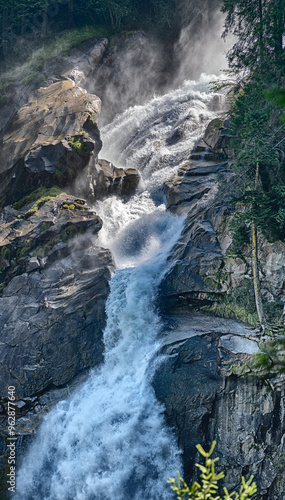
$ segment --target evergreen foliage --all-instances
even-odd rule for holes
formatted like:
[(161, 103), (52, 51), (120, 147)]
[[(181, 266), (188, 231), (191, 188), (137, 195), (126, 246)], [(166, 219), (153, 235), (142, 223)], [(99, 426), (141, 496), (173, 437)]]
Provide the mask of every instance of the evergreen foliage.
[(227, 489), (228, 488), (223, 487), (224, 493), (223, 497), (217, 495), (219, 487), (218, 483), (224, 476), (224, 472), (216, 473), (215, 470), (215, 463), (219, 460), (218, 458), (212, 459), (211, 456), (217, 442), (214, 441), (209, 452), (206, 452), (200, 444), (196, 446), (201, 455), (205, 458), (205, 465), (195, 464), (201, 472), (200, 476), (201, 482), (194, 482), (190, 488), (177, 472), (177, 485), (174, 478), (170, 478), (168, 482), (171, 484), (171, 488), (176, 494), (178, 500), (246, 500), (252, 498), (256, 492), (257, 488), (252, 476), (250, 478), (246, 483), (244, 477), (242, 477), (242, 483), (239, 492), (234, 492), (230, 494)]
[[(47, 36), (48, 28), (57, 33), (69, 29), (90, 26), (100, 28), (104, 27), (107, 34), (111, 31), (115, 33), (125, 30), (142, 29), (149, 29), (158, 34), (162, 32), (164, 37), (177, 36), (181, 22), (181, 11), (178, 7), (182, 0), (147, 0), (143, 2), (139, 0), (88, 0), (84, 1), (74, 0), (9, 0), (0, 0), (0, 58), (6, 60), (17, 38), (33, 36), (37, 33), (44, 40)], [(197, 1), (202, 4), (202, 0)]]
[[(224, 37), (231, 31), (238, 37), (228, 56), (230, 66), (239, 76), (238, 91), (235, 92), (230, 113), (232, 141), (231, 147), (234, 151), (233, 169), (236, 174), (235, 191), (235, 202), (239, 204), (236, 217), (240, 224), (253, 222), (269, 241), (285, 240), (285, 154), (284, 119), (285, 51), (282, 43), (285, 32), (284, 22), (285, 16), (285, 2), (278, 0), (224, 0), (222, 11), (227, 14), (225, 25)], [(255, 175), (257, 161), (259, 165), (259, 181), (256, 187)], [(240, 78), (241, 70), (245, 76)]]
[(283, 42), (285, 19), (285, 5), (284, 0), (224, 0), (222, 10), (226, 15), (225, 28), (223, 36), (226, 37), (229, 33), (233, 33), (238, 39), (228, 54), (229, 63), (231, 67), (239, 71), (244, 69), (252, 71), (257, 69), (265, 74), (282, 72), (282, 68), (284, 64), (284, 53)]

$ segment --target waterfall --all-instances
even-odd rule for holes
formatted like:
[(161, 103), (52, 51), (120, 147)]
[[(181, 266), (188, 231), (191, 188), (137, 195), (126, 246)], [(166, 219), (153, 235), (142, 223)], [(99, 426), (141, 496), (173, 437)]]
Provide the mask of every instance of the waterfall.
[(165, 425), (162, 406), (156, 399), (150, 380), (159, 360), (159, 339), (163, 333), (161, 321), (154, 305), (157, 287), (167, 267), (167, 256), (179, 237), (184, 221), (166, 211), (162, 189), (163, 182), (186, 160), (207, 122), (214, 118), (213, 107), (217, 101), (209, 90), (208, 83), (213, 78), (204, 75), (199, 82), (187, 82), (180, 88), (160, 97), (155, 97), (143, 106), (131, 107), (102, 130), (104, 148), (101, 155), (119, 167), (135, 167), (140, 171), (141, 181), (136, 194), (128, 202), (112, 197), (96, 204), (96, 210), (105, 222), (97, 244), (111, 249), (115, 258), (117, 269), (110, 283), (111, 291), (106, 305), (107, 323), (104, 334), (105, 360), (101, 367), (92, 371), (88, 380), (67, 399), (58, 404), (45, 418), (35, 439), (23, 461), (17, 477), (16, 500), (139, 500), (170, 499), (174, 496), (165, 481), (183, 467), (173, 431)]

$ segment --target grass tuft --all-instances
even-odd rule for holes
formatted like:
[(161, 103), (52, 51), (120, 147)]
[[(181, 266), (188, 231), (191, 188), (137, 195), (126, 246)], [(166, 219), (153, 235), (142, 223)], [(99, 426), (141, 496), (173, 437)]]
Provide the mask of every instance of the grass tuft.
[[(13, 204), (14, 208), (17, 210), (21, 209), (24, 206), (29, 204), (33, 202), (36, 202), (34, 206), (31, 209), (31, 211), (36, 204), (36, 203), (40, 202), (43, 198), (47, 198), (51, 199), (55, 198), (61, 194), (62, 190), (57, 186), (54, 186), (50, 188), (41, 187), (37, 189)], [(48, 201), (47, 199), (43, 202)]]

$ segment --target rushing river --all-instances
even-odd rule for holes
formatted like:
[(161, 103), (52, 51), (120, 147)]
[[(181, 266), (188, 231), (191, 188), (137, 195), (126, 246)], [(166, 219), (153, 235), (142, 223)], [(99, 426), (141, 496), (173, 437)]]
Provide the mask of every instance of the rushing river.
[(161, 97), (156, 97), (144, 105), (130, 108), (101, 131), (104, 147), (100, 155), (120, 167), (135, 167), (140, 171), (141, 181), (136, 194), (127, 203), (113, 196), (97, 204), (95, 208), (105, 223), (97, 243), (112, 250), (118, 267), (111, 281), (111, 291), (106, 305), (107, 323), (104, 334), (105, 362), (100, 368), (92, 371), (89, 378), (69, 399), (58, 404), (46, 417), (20, 468), (17, 479), (16, 500), (166, 500), (174, 497), (165, 481), (183, 467), (173, 431), (165, 425), (162, 405), (156, 400), (150, 380), (158, 361), (159, 339), (163, 332), (161, 322), (154, 305), (157, 287), (167, 267), (167, 257), (183, 228), (183, 218), (175, 217), (166, 211), (162, 184), (187, 159), (196, 141), (201, 135), (207, 123), (214, 117), (221, 103), (221, 96), (213, 95), (207, 86), (212, 77), (203, 76), (199, 82), (187, 82), (181, 87)]

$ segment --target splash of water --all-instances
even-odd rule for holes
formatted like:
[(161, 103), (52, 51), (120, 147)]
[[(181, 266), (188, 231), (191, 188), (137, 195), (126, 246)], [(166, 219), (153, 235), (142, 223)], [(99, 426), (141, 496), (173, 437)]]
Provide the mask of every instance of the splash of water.
[[(144, 106), (132, 108), (103, 130), (104, 149), (103, 155), (119, 166), (133, 166), (139, 169), (142, 179), (141, 185), (136, 195), (126, 202), (113, 197), (97, 204), (97, 209), (105, 224), (99, 239), (100, 244), (111, 248), (114, 253), (118, 268), (111, 281), (111, 291), (106, 305), (107, 325), (104, 333), (105, 363), (98, 369), (93, 371), (88, 381), (68, 399), (57, 405), (44, 420), (37, 437), (24, 460), (17, 478), (17, 500), (151, 500), (158, 498), (169, 499), (173, 497), (166, 485), (167, 478), (181, 468), (180, 454), (173, 435), (164, 422), (163, 409), (156, 399), (151, 383), (151, 377), (158, 359), (159, 337), (162, 327), (154, 306), (155, 292), (167, 265), (167, 256), (180, 235), (184, 219), (175, 217), (166, 211), (163, 201), (162, 183), (188, 156), (205, 123), (213, 117), (211, 109), (212, 95), (206, 92), (209, 79), (205, 77), (200, 83), (191, 82), (163, 97), (155, 98)], [(183, 141), (177, 140), (176, 132), (180, 126), (184, 129)]]

